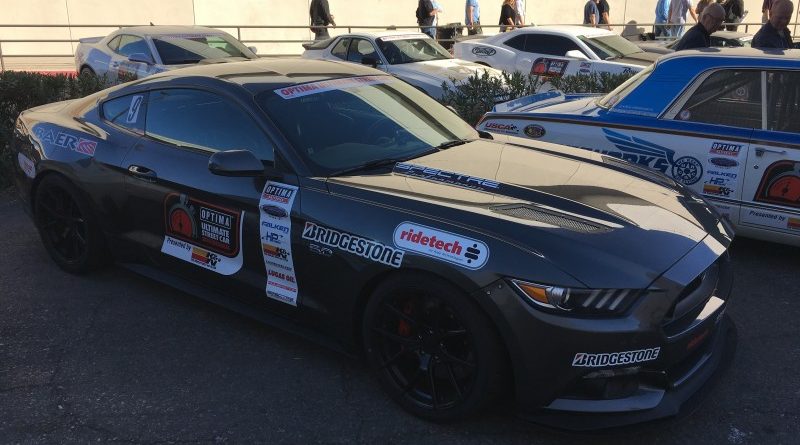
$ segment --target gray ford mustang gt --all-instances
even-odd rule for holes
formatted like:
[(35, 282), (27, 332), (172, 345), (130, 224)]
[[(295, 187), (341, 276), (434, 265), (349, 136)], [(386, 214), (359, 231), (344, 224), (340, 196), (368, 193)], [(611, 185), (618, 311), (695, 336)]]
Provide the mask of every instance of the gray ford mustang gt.
[(449, 110), (407, 83), (370, 68), (346, 63), (294, 59), (201, 66), (156, 75), (83, 98), (29, 109), (19, 116), (12, 145), (17, 187), (52, 259), (67, 272), (84, 273), (110, 261), (203, 298), (366, 359), (386, 392), (407, 410), (423, 418), (441, 421), (472, 416), (504, 394), (513, 394), (519, 414), (529, 419), (573, 429), (603, 428), (673, 415), (713, 376), (732, 345), (732, 325), (724, 315), (732, 282), (727, 249), (733, 236), (729, 226), (698, 196), (667, 178), (592, 152), (508, 137), (501, 140), (473, 129)]

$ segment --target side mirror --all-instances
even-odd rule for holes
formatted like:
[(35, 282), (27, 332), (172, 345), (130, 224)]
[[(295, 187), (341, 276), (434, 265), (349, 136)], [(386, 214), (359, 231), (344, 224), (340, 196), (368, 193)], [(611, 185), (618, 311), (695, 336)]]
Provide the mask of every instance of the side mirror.
[(211, 173), (221, 176), (250, 177), (260, 176), (264, 174), (265, 168), (261, 161), (257, 159), (253, 153), (247, 150), (226, 150), (228, 151), (216, 152), (209, 159), (208, 167)]
[(132, 62), (137, 62), (144, 63), (148, 65), (152, 65), (155, 63), (154, 62), (153, 58), (149, 55), (142, 53), (134, 53), (128, 57), (128, 60)]
[(249, 46), (248, 49), (255, 54), (257, 54), (257, 47), (255, 46)]
[(361, 63), (365, 65), (368, 65), (374, 68), (377, 68), (379, 61), (377, 58), (373, 57), (365, 56), (366, 57), (362, 57)]
[(579, 50), (571, 50), (571, 51), (566, 52), (565, 57), (581, 60), (589, 60), (589, 59), (584, 53)]

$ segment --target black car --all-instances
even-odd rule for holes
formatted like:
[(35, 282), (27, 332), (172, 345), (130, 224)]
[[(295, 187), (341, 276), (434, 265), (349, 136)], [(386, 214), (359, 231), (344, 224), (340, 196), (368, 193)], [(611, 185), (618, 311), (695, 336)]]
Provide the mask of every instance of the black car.
[(77, 100), (25, 110), (17, 121), (13, 144), (16, 185), (53, 260), (67, 272), (82, 273), (112, 261), (146, 276), (354, 354), (364, 354), (386, 391), (410, 412), (427, 419), (448, 420), (472, 415), (504, 393), (512, 392), (524, 417), (576, 429), (618, 425), (671, 415), (712, 376), (724, 354), (729, 323), (723, 315), (732, 283), (727, 249), (733, 236), (729, 227), (701, 198), (670, 180), (617, 160), (581, 150), (479, 133), (446, 108), (405, 82), (369, 68), (345, 63), (305, 60), (258, 61), (194, 67), (132, 82)]

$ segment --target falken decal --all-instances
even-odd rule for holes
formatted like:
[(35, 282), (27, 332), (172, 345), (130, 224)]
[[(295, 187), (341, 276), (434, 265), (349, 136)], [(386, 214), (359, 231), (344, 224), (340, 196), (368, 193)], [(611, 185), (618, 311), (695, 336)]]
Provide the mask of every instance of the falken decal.
[(775, 204), (792, 207), (800, 207), (800, 162), (785, 160), (772, 163), (765, 171), (763, 175), (753, 201)]
[(277, 89), (273, 91), (282, 98), (288, 100), (329, 91), (356, 87), (365, 85), (384, 84), (392, 82), (393, 78), (390, 76), (361, 76), (359, 77), (351, 77), (328, 80), (297, 85)]
[(268, 181), (265, 185), (261, 195), (259, 204), (260, 212), (260, 239), (262, 252), (267, 274), (266, 293), (268, 297), (291, 305), (296, 306), (299, 290), (295, 272), (292, 254), (291, 235), (291, 212), (298, 190), (295, 186)]
[(577, 353), (574, 358), (572, 364), (573, 367), (601, 367), (633, 364), (656, 360), (660, 353), (660, 347), (622, 352), (593, 354), (591, 353)]
[(433, 228), (409, 222), (404, 222), (397, 226), (394, 232), (393, 239), (395, 246), (401, 249), (430, 257), (470, 269), (479, 269), (485, 265), (489, 257), (489, 247), (481, 241)]
[(398, 268), (402, 265), (404, 251), (383, 244), (377, 241), (340, 231), (329, 227), (321, 226), (311, 222), (306, 222), (303, 232), (302, 238), (312, 242), (335, 248), (391, 267)]
[(162, 245), (161, 252), (223, 275), (232, 275), (240, 270), (243, 263), (240, 242), (240, 235), (242, 228), (243, 213), (190, 198), (186, 195), (170, 194), (165, 199), (165, 238)]
[(443, 183), (469, 189), (490, 192), (498, 192), (501, 187), (501, 183), (491, 180), (428, 167), (405, 163), (397, 163), (393, 169), (393, 173), (395, 174), (413, 177), (430, 181)]
[(496, 54), (496, 50), (492, 48), (477, 46), (479, 47), (474, 47), (471, 52), (475, 55), (481, 57), (485, 57), (492, 56)]
[(583, 148), (593, 151), (619, 158), (632, 163), (642, 165), (666, 174), (669, 172), (674, 179), (686, 185), (696, 184), (703, 177), (703, 166), (695, 157), (687, 156), (675, 159), (675, 151), (637, 137), (624, 134), (604, 128), (603, 132), (608, 140), (621, 151), (613, 151), (588, 148)]
[(27, 177), (33, 179), (35, 176), (36, 170), (34, 162), (21, 153), (18, 153), (18, 162), (21, 169)]
[(33, 132), (43, 144), (47, 143), (55, 146), (68, 149), (87, 156), (94, 156), (97, 145), (97, 142), (76, 136), (66, 132), (57, 132), (51, 129), (46, 129), (41, 126), (37, 126), (33, 128)]

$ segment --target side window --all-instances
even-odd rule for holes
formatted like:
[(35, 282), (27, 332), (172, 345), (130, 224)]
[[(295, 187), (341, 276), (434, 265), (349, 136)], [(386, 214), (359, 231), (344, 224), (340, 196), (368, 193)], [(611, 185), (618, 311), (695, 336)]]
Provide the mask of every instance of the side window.
[(343, 60), (347, 60), (347, 51), (350, 40), (349, 38), (344, 38), (339, 40), (331, 51), (332, 55)]
[(523, 35), (518, 35), (504, 42), (505, 45), (520, 51), (525, 51), (525, 46), (526, 34), (521, 34)]
[(371, 57), (377, 60), (380, 60), (373, 45), (369, 41), (362, 39), (353, 39), (349, 49), (347, 60), (356, 63), (362, 63), (362, 59), (365, 57)]
[(118, 53), (124, 56), (128, 57), (134, 54), (139, 53), (147, 55), (151, 54), (147, 44), (143, 38), (130, 35), (122, 35), (120, 41)]
[(144, 134), (145, 124), (147, 93), (141, 93), (121, 97), (109, 100), (102, 104), (102, 115), (104, 119), (116, 125), (123, 127), (140, 134)]
[(762, 128), (761, 77), (761, 71), (722, 70), (715, 73), (706, 78), (684, 105), (680, 109), (675, 118), (681, 120), (731, 126), (745, 128)]
[(767, 75), (767, 128), (770, 130), (796, 133), (800, 133), (800, 72), (782, 71), (784, 72), (769, 72)]
[(557, 56), (565, 56), (568, 51), (575, 50), (581, 50), (577, 44), (568, 38), (552, 35), (542, 35), (530, 34), (526, 40), (524, 50), (527, 52)]
[(118, 35), (108, 42), (107, 46), (113, 51), (117, 53), (119, 45), (121, 38), (122, 37)]
[(175, 145), (214, 151), (220, 151), (236, 149), (247, 149), (254, 153), (259, 159), (272, 162), (274, 158), (273, 148), (265, 135), (248, 114), (237, 105), (215, 94), (200, 90), (186, 89), (164, 89), (150, 92), (146, 117), (146, 135)]

